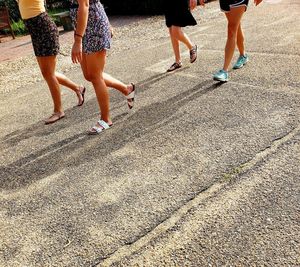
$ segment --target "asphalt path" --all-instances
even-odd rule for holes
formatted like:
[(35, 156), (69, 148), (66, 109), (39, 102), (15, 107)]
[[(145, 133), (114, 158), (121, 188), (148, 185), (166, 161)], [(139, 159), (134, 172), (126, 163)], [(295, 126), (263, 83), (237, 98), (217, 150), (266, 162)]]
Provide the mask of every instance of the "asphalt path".
[[(278, 5), (250, 6), (243, 21), (250, 61), (242, 70), (230, 71), (231, 81), (223, 85), (212, 81), (212, 73), (222, 67), (223, 51), (226, 38), (226, 21), (216, 1), (200, 12), (198, 26), (186, 30), (199, 47), (199, 57), (195, 64), (188, 64), (188, 54), (183, 47), (184, 67), (174, 73), (165, 73), (166, 68), (174, 61), (166, 29), (164, 35), (146, 42), (133, 40), (132, 48), (109, 55), (107, 62), (107, 72), (126, 82), (136, 82), (137, 96), (135, 110), (129, 113), (124, 97), (111, 89), (111, 112), (114, 126), (98, 136), (88, 136), (85, 131), (95, 123), (98, 114), (96, 101), (91, 85), (88, 86), (87, 100), (82, 108), (74, 107), (76, 98), (64, 90), (63, 97), (66, 109), (66, 118), (53, 125), (46, 126), (42, 123), (52, 108), (45, 82), (38, 82), (29, 87), (14, 91), (0, 100), (0, 177), (0, 266), (42, 266), (286, 266), (300, 266), (299, 247), (300, 234), (299, 213), (300, 139), (300, 81), (299, 77), (300, 41), (300, 3), (296, 0), (284, 0)], [(74, 80), (85, 84), (81, 71), (77, 68), (66, 73)], [(155, 33), (156, 29), (145, 21), (145, 35)], [(164, 28), (163, 17), (159, 27)]]

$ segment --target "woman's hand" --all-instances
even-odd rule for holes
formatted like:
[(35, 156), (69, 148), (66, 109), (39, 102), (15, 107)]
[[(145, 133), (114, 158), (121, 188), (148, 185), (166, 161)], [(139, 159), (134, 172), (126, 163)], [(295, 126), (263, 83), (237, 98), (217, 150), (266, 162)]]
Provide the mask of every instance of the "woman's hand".
[(76, 64), (76, 63), (80, 63), (82, 60), (82, 38), (77, 38), (75, 35), (75, 39), (72, 49), (72, 55), (71, 53), (72, 62)]
[(190, 10), (194, 10), (196, 8), (197, 4), (197, 0), (190, 0), (190, 4), (189, 7), (190, 5)]
[(254, 0), (254, 2), (256, 6), (260, 4), (263, 0)]
[(204, 7), (205, 5), (205, 0), (199, 0), (198, 3), (199, 1), (199, 5)]

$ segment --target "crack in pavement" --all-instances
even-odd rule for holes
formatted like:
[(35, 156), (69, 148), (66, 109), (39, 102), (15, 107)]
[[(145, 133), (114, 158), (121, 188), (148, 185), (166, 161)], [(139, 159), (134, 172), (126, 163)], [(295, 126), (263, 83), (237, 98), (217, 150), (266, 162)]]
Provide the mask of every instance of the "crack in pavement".
[(174, 227), (188, 215), (194, 207), (199, 205), (204, 201), (210, 198), (216, 197), (221, 190), (225, 188), (227, 184), (236, 181), (236, 178), (248, 172), (271, 156), (282, 146), (290, 141), (295, 136), (300, 133), (300, 125), (299, 125), (283, 136), (273, 139), (270, 145), (260, 151), (250, 160), (234, 168), (226, 174), (230, 174), (230, 179), (227, 180), (223, 179), (219, 179), (216, 183), (216, 180), (201, 189), (182, 206), (176, 209), (171, 216), (162, 220), (157, 226), (132, 240), (131, 242), (124, 243), (124, 245), (111, 253), (93, 260), (93, 264), (90, 266), (110, 266), (124, 258), (136, 253), (146, 247), (148, 243), (154, 240)]

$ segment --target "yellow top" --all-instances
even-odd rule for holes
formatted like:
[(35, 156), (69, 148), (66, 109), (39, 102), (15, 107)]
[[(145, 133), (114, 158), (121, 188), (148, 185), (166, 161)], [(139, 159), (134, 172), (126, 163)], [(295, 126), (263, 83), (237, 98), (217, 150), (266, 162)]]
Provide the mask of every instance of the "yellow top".
[(19, 0), (18, 2), (21, 15), (22, 19), (27, 19), (35, 17), (41, 14), (41, 13), (45, 12), (44, 0)]

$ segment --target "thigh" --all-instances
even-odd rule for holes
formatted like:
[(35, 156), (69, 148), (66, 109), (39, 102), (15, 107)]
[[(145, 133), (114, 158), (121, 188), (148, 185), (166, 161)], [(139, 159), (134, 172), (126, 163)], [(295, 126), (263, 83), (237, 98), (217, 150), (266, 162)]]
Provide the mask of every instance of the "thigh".
[(228, 24), (235, 25), (238, 27), (242, 18), (242, 17), (245, 12), (245, 7), (243, 6), (238, 6), (240, 7), (231, 8), (229, 12), (225, 13), (226, 17), (228, 21)]
[(56, 63), (56, 56), (43, 56), (41, 57), (36, 57), (38, 62), (38, 64), (43, 75), (47, 74), (50, 75), (54, 74), (55, 73)]
[(92, 53), (83, 53), (83, 63), (82, 61), (84, 75), (86, 75), (91, 78), (94, 77), (102, 77), (106, 60), (106, 50), (103, 50), (98, 52)]

